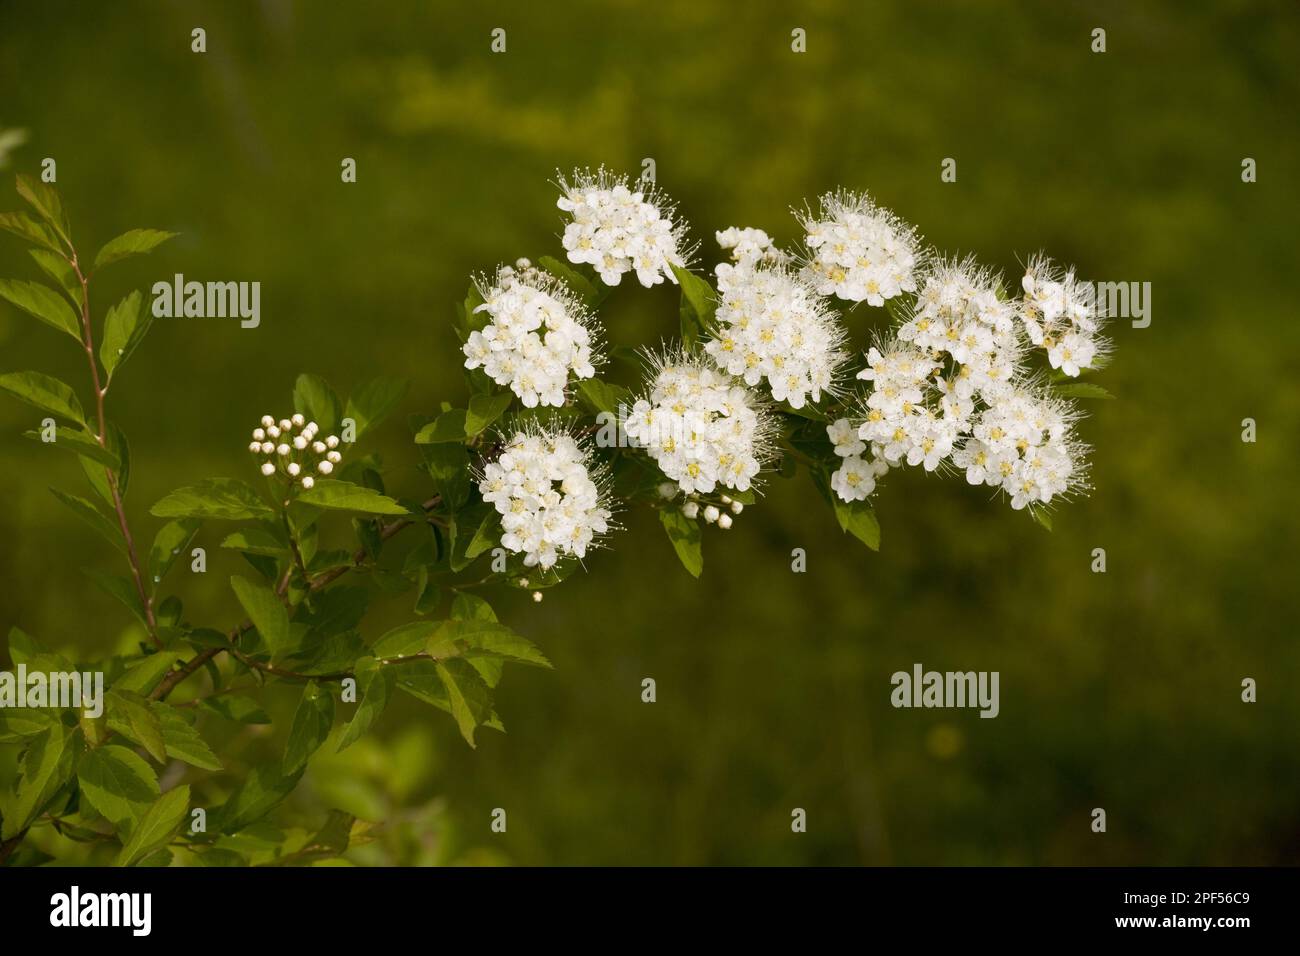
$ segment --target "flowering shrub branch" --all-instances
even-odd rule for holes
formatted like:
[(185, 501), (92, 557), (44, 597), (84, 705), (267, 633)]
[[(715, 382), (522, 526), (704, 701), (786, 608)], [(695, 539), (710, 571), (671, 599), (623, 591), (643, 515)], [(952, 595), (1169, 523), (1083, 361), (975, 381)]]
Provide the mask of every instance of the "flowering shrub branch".
[[(363, 453), (364, 438), (398, 409), (406, 383), (376, 378), (342, 401), (324, 380), (305, 373), (295, 383), (291, 413), (263, 416), (247, 434), (257, 485), (235, 478), (206, 478), (165, 495), (149, 512), (164, 521), (144, 554), (128, 521), (129, 451), (124, 434), (107, 418), (106, 399), (117, 374), (148, 331), (153, 316), (140, 292), (132, 292), (93, 322), (89, 285), (113, 261), (153, 250), (172, 234), (136, 229), (109, 242), (86, 269), (54, 189), (20, 176), (17, 189), (32, 211), (0, 215), (0, 227), (22, 238), (51, 283), (0, 280), (0, 297), (76, 340), (87, 356), (95, 412), (87, 417), (73, 387), (37, 371), (0, 374), (0, 388), (49, 416), (30, 435), (76, 455), (94, 497), (54, 494), (123, 553), (128, 576), (91, 575), (138, 620), (146, 639), (137, 652), (78, 666), (15, 627), (9, 635), (10, 657), (29, 671), (102, 670), (108, 687), (102, 714), (48, 702), (0, 715), (0, 744), (21, 747), (18, 778), (0, 796), (1, 858), (40, 859), (24, 839), (43, 828), (110, 847), (118, 864), (165, 863), (184, 853), (204, 862), (256, 863), (335, 855), (368, 836), (368, 825), (336, 812), (320, 833), (252, 849), (240, 836), (284, 801), (331, 733), (340, 750), (367, 733), (398, 689), (449, 714), (471, 747), (480, 728), (503, 729), (492, 699), (507, 664), (551, 666), (534, 644), (501, 623), (477, 590), (489, 585), (525, 589), (538, 601), (618, 531), (618, 511), (651, 506), (687, 571), (702, 573), (704, 528), (729, 529), (771, 479), (807, 471), (843, 530), (878, 549), (881, 533), (870, 502), (884, 476), (902, 466), (962, 474), (1046, 523), (1045, 508), (1088, 485), (1072, 395), (1105, 396), (1098, 387), (1069, 384), (1108, 356), (1097, 310), (1074, 275), (1034, 258), (1014, 299), (992, 270), (927, 249), (915, 229), (862, 195), (836, 191), (800, 213), (803, 248), (782, 251), (758, 228), (730, 228), (716, 233), (722, 256), (711, 281), (689, 270), (687, 228), (663, 193), (601, 170), (560, 178), (564, 258), (521, 259), (473, 280), (455, 319), (469, 391), (467, 404), (407, 420), (430, 489), (422, 501), (391, 496), (377, 455)], [(598, 317), (606, 296), (628, 276), (642, 287), (673, 283), (681, 292), (680, 341), (642, 355), (646, 378), (635, 390), (598, 377), (608, 360)], [(226, 528), (220, 547), (239, 553), (249, 569), (229, 579), (240, 623), (218, 630), (189, 622), (180, 597), (163, 591), (168, 574), (204, 524)], [(255, 698), (267, 681), (303, 687), (281, 759), (233, 775), (203, 739), (207, 720), (264, 721)], [(841, 308), (884, 307), (890, 322), (855, 364)], [(409, 601), (411, 621), (376, 637), (364, 623), (373, 602)], [(162, 792), (158, 769), (175, 761), (208, 773)], [(206, 828), (192, 825), (189, 808), (214, 806)], [(335, 732), (337, 702), (352, 708)]]

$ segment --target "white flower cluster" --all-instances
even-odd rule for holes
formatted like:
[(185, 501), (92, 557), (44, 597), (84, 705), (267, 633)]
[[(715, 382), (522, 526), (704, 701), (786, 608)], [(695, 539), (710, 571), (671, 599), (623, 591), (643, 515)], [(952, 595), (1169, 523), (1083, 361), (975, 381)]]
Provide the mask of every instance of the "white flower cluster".
[[(965, 470), (968, 482), (1000, 487), (1010, 496), (1014, 508), (1051, 503), (1052, 497), (1085, 487), (1082, 446), (1071, 437), (1076, 416), (1072, 407), (1024, 381), (1020, 307), (1001, 298), (995, 275), (967, 261), (938, 263), (927, 277), (913, 309), (892, 338), (869, 349), (868, 366), (857, 376), (874, 384), (866, 402), (866, 414), (852, 442), (847, 421), (835, 422), (827, 431), (837, 453), (847, 460), (832, 478), (832, 486), (843, 500), (857, 500), (874, 490), (873, 478), (904, 462), (933, 471), (949, 461)], [(869, 442), (872, 460), (860, 458)]]
[(549, 569), (566, 556), (582, 559), (595, 540), (608, 531), (611, 514), (599, 474), (590, 467), (588, 454), (571, 434), (536, 428), (515, 433), (497, 460), (486, 465), (478, 487), (484, 501), (494, 505), (501, 518), (503, 533), (500, 544), (511, 552), (524, 554), (524, 565)]
[(716, 240), (722, 249), (731, 253), (731, 263), (719, 263), (715, 268), (720, 288), (726, 287), (734, 273), (748, 270), (761, 263), (772, 264), (786, 262), (787, 255), (776, 247), (771, 238), (764, 230), (750, 227), (730, 227), (715, 233)]
[(484, 301), (474, 312), (486, 312), (491, 320), (483, 329), (471, 332), (463, 347), (466, 369), (482, 368), (497, 385), (508, 386), (526, 407), (563, 406), (570, 375), (577, 379), (591, 378), (595, 374), (592, 335), (596, 325), (594, 317), (564, 283), (537, 268), (526, 267), (517, 272), (512, 266), (502, 266), (492, 279), (477, 282)]
[(739, 491), (749, 490), (754, 477), (771, 455), (775, 424), (769, 412), (756, 396), (728, 375), (697, 357), (681, 353), (659, 358), (649, 397), (636, 402), (625, 423), (626, 434), (645, 448), (661, 469), (686, 494), (711, 492), (719, 485)]
[(968, 483), (999, 487), (1007, 494), (1014, 509), (1049, 503), (1054, 497), (1087, 487), (1080, 464), (1087, 450), (1072, 437), (1072, 427), (1077, 415), (1072, 405), (1017, 384), (996, 403), (985, 409), (974, 422), (972, 433), (953, 455), (954, 464), (964, 469)]
[(260, 466), (261, 474), (268, 477), (280, 473), (308, 490), (314, 485), (313, 473), (328, 476), (341, 461), (338, 436), (333, 435), (318, 439), (319, 427), (314, 421), (308, 422), (302, 414), (295, 414), (290, 418), (277, 421), (270, 415), (263, 415), (260, 426), (253, 431), (249, 451), (266, 458)]
[(1052, 368), (1061, 370), (1070, 377), (1077, 377), (1083, 369), (1096, 367), (1109, 350), (1108, 342), (1098, 335), (1102, 321), (1096, 307), (1095, 286), (1077, 280), (1072, 270), (1062, 270), (1054, 266), (1050, 260), (1040, 256), (1031, 260), (1022, 281), (1024, 326), (1031, 342), (1045, 350)]
[(667, 280), (677, 284), (671, 266), (685, 266), (685, 225), (674, 222), (675, 207), (653, 185), (631, 189), (626, 176), (614, 176), (602, 168), (593, 174), (588, 171), (575, 171), (572, 184), (562, 176), (559, 183), (563, 193), (556, 205), (573, 216), (563, 232), (562, 243), (571, 262), (591, 264), (608, 286), (618, 285), (624, 273), (635, 272), (639, 283), (648, 288)]
[(820, 294), (855, 302), (865, 301), (874, 306), (882, 306), (886, 300), (916, 289), (916, 274), (922, 263), (919, 239), (914, 229), (887, 210), (878, 206), (865, 194), (841, 191), (821, 196), (819, 214), (801, 214), (808, 254), (805, 269), (816, 291)]
[(719, 276), (720, 298), (716, 313), (718, 332), (703, 348), (723, 370), (744, 380), (751, 388), (765, 379), (773, 399), (799, 410), (809, 401), (820, 402), (823, 391), (832, 390), (836, 371), (845, 361), (845, 334), (836, 316), (825, 307), (820, 297), (800, 277), (783, 266), (755, 265)]

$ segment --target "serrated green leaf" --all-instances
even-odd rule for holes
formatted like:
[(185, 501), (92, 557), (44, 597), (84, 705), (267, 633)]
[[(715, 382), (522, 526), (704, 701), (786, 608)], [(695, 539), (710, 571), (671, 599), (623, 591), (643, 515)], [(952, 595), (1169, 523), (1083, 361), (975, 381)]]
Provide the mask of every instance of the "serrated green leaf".
[(153, 701), (150, 706), (159, 719), (166, 755), (206, 770), (219, 771), (224, 769), (221, 762), (201, 736), (196, 728), (190, 724), (179, 710), (159, 701)]
[(22, 401), (39, 409), (83, 425), (84, 417), (81, 405), (73, 389), (56, 378), (32, 371), (7, 373), (0, 375), (0, 388)]
[(141, 624), (148, 626), (144, 607), (135, 588), (130, 580), (124, 576), (114, 575), (96, 568), (82, 567), (81, 571), (106, 593), (113, 597), (123, 604)]
[(621, 386), (611, 384), (598, 379), (589, 379), (577, 383), (577, 389), (582, 401), (594, 412), (618, 415), (620, 404), (631, 407), (631, 394), (629, 390)]
[(134, 692), (115, 687), (106, 694), (106, 714), (109, 728), (135, 742), (159, 763), (165, 763), (167, 754), (162, 728), (158, 717), (144, 697)]
[(842, 531), (850, 533), (873, 550), (879, 551), (881, 538), (881, 530), (873, 508), (867, 501), (843, 502), (838, 496), (834, 496), (833, 503), (835, 515)]
[(334, 711), (334, 701), (331, 693), (321, 687), (314, 681), (310, 681), (305, 687), (291, 726), (284, 755), (284, 771), (287, 775), (296, 773), (306, 766), (309, 759), (326, 739), (332, 726)]
[(106, 744), (89, 751), (78, 763), (77, 775), (82, 797), (118, 829), (130, 829), (136, 826), (160, 794), (156, 774), (144, 760), (128, 748), (113, 744)]
[(134, 255), (146, 254), (178, 234), (154, 229), (133, 229), (114, 238), (104, 245), (97, 254), (92, 269), (96, 271), (109, 264)]
[(239, 576), (232, 576), (230, 582), (236, 596), (274, 658), (286, 652), (291, 647), (291, 635), (287, 610), (276, 595), (269, 587), (249, 581)]
[(293, 397), (295, 410), (316, 422), (323, 434), (328, 435), (337, 431), (342, 414), (341, 404), (337, 396), (325, 380), (318, 376), (303, 372), (296, 380)]
[(393, 499), (367, 487), (340, 480), (321, 479), (316, 481), (313, 487), (300, 493), (297, 500), (315, 507), (331, 510), (340, 510), (366, 514), (404, 516), (411, 512)]
[(19, 174), (16, 178), (17, 193), (32, 206), (40, 217), (64, 242), (71, 246), (68, 222), (57, 192), (53, 186), (25, 174)]
[(276, 557), (283, 555), (289, 548), (288, 544), (268, 529), (254, 526), (241, 529), (227, 536), (219, 545), (223, 548)]
[(36, 639), (16, 626), (11, 626), (8, 635), (8, 646), (10, 657), (14, 664), (25, 664), (34, 657), (45, 652)]
[(221, 808), (215, 820), (216, 828), (223, 833), (235, 833), (260, 819), (287, 797), (302, 776), (302, 771), (287, 775), (275, 763), (264, 763), (255, 768)]
[(171, 649), (164, 649), (148, 655), (128, 667), (126, 671), (112, 683), (112, 688), (137, 692), (142, 695), (149, 694), (181, 657), (181, 652)]
[(9, 213), (0, 213), (0, 228), (45, 249), (62, 254), (62, 249), (57, 235), (47, 226), (23, 212), (11, 212)]
[(590, 307), (600, 296), (600, 292), (591, 282), (564, 262), (549, 256), (541, 256), (538, 261), (539, 266), (544, 270), (562, 281)]
[(452, 714), (463, 737), (471, 747), (475, 747), (474, 735), (476, 728), (491, 716), (491, 694), (481, 675), (466, 661), (451, 659), (437, 662), (436, 671), (447, 692)]
[(471, 437), (480, 434), (504, 414), (509, 407), (514, 397), (510, 391), (488, 395), (475, 395), (470, 400), (464, 427), (466, 435)]
[(132, 866), (168, 844), (185, 819), (189, 811), (190, 788), (186, 785), (181, 785), (160, 796), (146, 811), (124, 845), (116, 860), (116, 866)]
[(468, 411), (464, 409), (451, 409), (441, 415), (433, 422), (420, 429), (415, 436), (415, 443), (420, 444), (457, 443), (463, 442), (467, 436)]
[(272, 516), (273, 512), (258, 496), (254, 490), (242, 481), (226, 478), (212, 478), (173, 491), (155, 504), (150, 511), (155, 517), (230, 520), (242, 520)]
[(370, 728), (386, 707), (395, 684), (395, 675), (390, 668), (380, 664), (374, 657), (367, 656), (357, 660), (354, 669), (354, 676), (357, 683), (356, 689), (359, 696), (356, 711), (342, 733), (337, 750), (342, 751), (356, 741)]
[(151, 546), (148, 558), (148, 572), (151, 591), (156, 592), (157, 588), (178, 559), (195, 534), (200, 523), (197, 519), (187, 518), (169, 521), (157, 532)]
[(252, 725), (264, 725), (272, 723), (268, 714), (251, 699), (245, 696), (222, 696), (203, 699), (201, 706), (231, 721)]
[(701, 531), (697, 520), (687, 518), (678, 508), (664, 508), (659, 511), (660, 520), (682, 564), (691, 575), (698, 578), (702, 572), (703, 564)]
[(55, 290), (41, 283), (21, 280), (3, 279), (0, 283), (0, 297), (5, 299), (21, 310), (80, 341), (82, 340), (80, 322), (76, 313), (64, 297)]
[(55, 280), (71, 301), (75, 309), (80, 304), (82, 291), (79, 279), (69, 260), (59, 253), (43, 249), (30, 249), (29, 254), (46, 275)]
[(681, 289), (682, 298), (680, 308), (681, 334), (683, 342), (688, 348), (693, 348), (713, 325), (717, 304), (716, 294), (707, 280), (680, 266), (672, 266), (673, 272)]
[(130, 356), (144, 338), (153, 321), (152, 312), (145, 304), (141, 293), (136, 289), (110, 309), (105, 319), (103, 338), (100, 349), (100, 360), (110, 381), (116, 371)]
[(348, 400), (344, 417), (353, 419), (355, 423), (355, 434), (358, 439), (365, 433), (370, 431), (395, 410), (406, 394), (409, 384), (406, 380), (387, 377), (379, 377), (360, 387)]
[(120, 466), (120, 460), (112, 451), (99, 445), (95, 437), (80, 427), (71, 427), (64, 425), (56, 425), (54, 431), (54, 440), (46, 442), (43, 430), (32, 429), (23, 433), (25, 437), (59, 449), (68, 451), (96, 462), (116, 471)]
[(30, 742), (22, 760), (22, 775), (12, 796), (6, 803), (0, 838), (9, 839), (25, 831), (71, 778), (75, 761), (71, 732), (57, 721)]

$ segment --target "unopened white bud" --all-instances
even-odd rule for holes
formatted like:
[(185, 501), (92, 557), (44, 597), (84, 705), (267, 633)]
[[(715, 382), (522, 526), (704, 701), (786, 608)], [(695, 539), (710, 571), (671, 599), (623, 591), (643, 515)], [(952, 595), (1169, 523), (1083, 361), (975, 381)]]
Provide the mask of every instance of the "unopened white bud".
[(719, 516), (717, 520), (718, 527), (724, 531), (732, 527), (732, 519), (730, 515), (724, 513)]
[(743, 502), (737, 501), (733, 501), (731, 504), (731, 511), (737, 515), (741, 514), (744, 508)]
[(292, 415), (291, 420), (293, 426), (300, 427), (304, 425), (305, 419), (301, 413)]
[(299, 474), (300, 470), (299, 464), (295, 462), (292, 462), (287, 465), (287, 472), (291, 477), (295, 477)]
[(311, 476), (304, 476), (302, 479), (301, 484), (304, 489), (309, 489), (313, 487), (314, 483), (314, 478)]
[(515, 267), (520, 270), (524, 270), (531, 267), (531, 262), (527, 257), (522, 257), (516, 260)]
[(260, 452), (261, 448), (261, 443), (257, 441), (253, 441), (249, 446), (249, 451), (255, 453)]
[(697, 502), (689, 501), (682, 506), (682, 513), (689, 519), (694, 519), (698, 516), (699, 510), (699, 506)]
[(270, 428), (276, 423), (272, 416), (268, 415), (264, 415), (260, 420), (261, 424), (264, 428)]
[(270, 462), (266, 462), (261, 467), (261, 473), (266, 476), (270, 476), (274, 474), (276, 469), (274, 464)]
[(332, 462), (326, 460), (318, 463), (318, 471), (322, 474), (327, 475), (331, 473), (334, 466)]
[(330, 435), (325, 439), (325, 443), (328, 448), (333, 449), (337, 447), (339, 443), (339, 438), (334, 435)]
[(543, 593), (540, 591), (533, 591), (532, 598), (535, 603), (540, 603), (543, 599)]
[(272, 439), (278, 438), (280, 435), (280, 430), (277, 426), (273, 425), (266, 429), (267, 436)]
[(661, 498), (667, 499), (671, 499), (676, 496), (678, 489), (674, 483), (668, 482), (659, 484), (657, 491)]
[(287, 456), (290, 452), (290, 445), (283, 443), (277, 446), (276, 451), (280, 456)]
[(283, 431), (289, 431), (293, 427), (293, 423), (288, 419), (284, 419), (279, 422), (279, 428)]
[(300, 435), (294, 438), (293, 445), (295, 449), (303, 450), (307, 447), (308, 443), (307, 439), (304, 436)]
[(726, 495), (721, 495), (720, 498), (721, 504), (728, 505), (732, 503), (732, 499)]
[(265, 429), (259, 427), (253, 431), (252, 436), (256, 441), (260, 442), (266, 439)]
[(317, 432), (319, 429), (318, 423), (311, 421), (304, 427), (309, 431), (313, 433)]
[(337, 464), (341, 462), (341, 453), (335, 451), (327, 452), (327, 460), (333, 463)]
[(269, 440), (261, 444), (260, 449), (263, 454), (272, 454), (275, 450), (275, 444)]
[(312, 450), (317, 454), (324, 454), (327, 447), (325, 443), (318, 441), (312, 443)]
[(707, 522), (712, 523), (717, 521), (720, 513), (717, 507), (709, 504), (704, 510), (704, 517)]

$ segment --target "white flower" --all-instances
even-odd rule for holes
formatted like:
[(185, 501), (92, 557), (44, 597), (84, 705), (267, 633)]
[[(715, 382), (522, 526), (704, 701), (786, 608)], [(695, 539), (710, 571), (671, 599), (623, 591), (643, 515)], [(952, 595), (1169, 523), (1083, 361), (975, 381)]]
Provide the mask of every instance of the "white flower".
[(887, 299), (916, 290), (916, 277), (922, 258), (916, 231), (886, 209), (878, 206), (865, 194), (840, 191), (821, 196), (818, 215), (806, 212), (798, 216), (805, 231), (805, 244), (808, 250), (805, 269), (817, 293), (855, 302), (866, 301), (873, 306), (882, 306)]
[[(282, 429), (277, 424), (255, 430), (266, 435), (281, 438), (278, 444), (270, 439), (251, 442), (249, 451), (263, 456), (267, 459), (259, 464), (259, 471), (268, 477), (278, 473), (292, 481), (299, 482), (303, 488), (310, 488), (315, 483), (308, 473), (314, 470), (326, 475), (342, 460), (338, 452), (326, 452), (326, 445), (312, 440), (316, 423), (306, 423), (304, 415), (296, 414), (279, 423), (287, 427)], [(275, 420), (268, 415), (265, 419)], [(298, 434), (292, 434), (297, 428)]]
[(767, 233), (761, 229), (746, 227), (730, 227), (714, 234), (721, 249), (730, 252), (731, 261), (717, 264), (714, 269), (720, 291), (725, 290), (729, 285), (760, 264), (783, 264), (789, 257), (776, 247)]
[(866, 445), (858, 436), (858, 430), (848, 418), (840, 418), (827, 427), (828, 438), (834, 446), (834, 453), (841, 457), (851, 457), (859, 454), (866, 449)]
[(634, 191), (626, 176), (615, 176), (602, 168), (595, 172), (576, 170), (571, 181), (561, 175), (559, 182), (563, 194), (556, 205), (573, 216), (563, 232), (562, 243), (571, 262), (592, 264), (606, 285), (618, 285), (625, 273), (634, 271), (639, 282), (648, 288), (666, 279), (676, 284), (672, 266), (684, 267), (690, 250), (684, 248), (686, 226), (674, 221), (675, 207), (656, 187), (637, 184)]
[(716, 313), (718, 332), (704, 347), (720, 368), (752, 387), (765, 380), (773, 399), (799, 410), (809, 401), (820, 402), (823, 391), (832, 391), (836, 372), (847, 357), (843, 347), (845, 335), (836, 316), (828, 310), (810, 286), (783, 266), (758, 266), (731, 274), (722, 289)]
[(1025, 330), (1031, 342), (1045, 350), (1052, 368), (1062, 370), (1067, 376), (1077, 377), (1083, 369), (1097, 367), (1110, 350), (1109, 341), (1098, 334), (1104, 319), (1098, 311), (1095, 290), (1092, 284), (1078, 281), (1072, 269), (1062, 270), (1045, 257), (1036, 255), (1030, 262), (1021, 283), (1024, 291), (1022, 311)]
[(974, 422), (971, 433), (953, 455), (954, 464), (965, 470), (968, 483), (1000, 488), (1009, 496), (1013, 509), (1049, 504), (1053, 498), (1086, 489), (1086, 447), (1073, 438), (1073, 427), (1079, 414), (1073, 405), (1032, 386), (1017, 385), (979, 415)]
[(775, 424), (766, 405), (742, 385), (701, 358), (677, 352), (656, 359), (653, 380), (648, 397), (636, 402), (625, 423), (626, 434), (646, 449), (662, 471), (686, 493), (711, 493), (719, 485), (741, 491), (749, 489), (754, 478), (771, 454)]
[(510, 266), (502, 266), (492, 279), (476, 282), (485, 301), (474, 312), (486, 312), (490, 319), (486, 327), (471, 332), (463, 348), (466, 369), (482, 368), (495, 383), (509, 387), (526, 407), (563, 406), (570, 376), (576, 379), (592, 378), (598, 358), (592, 351), (592, 335), (596, 328), (595, 317), (563, 283), (543, 271), (529, 269), (519, 274)]
[(890, 466), (882, 459), (867, 460), (855, 454), (845, 458), (839, 469), (832, 474), (830, 481), (831, 488), (842, 501), (849, 502), (864, 500), (872, 494), (876, 487), (877, 477), (885, 473)]
[(598, 537), (608, 532), (611, 515), (603, 474), (591, 466), (588, 453), (572, 435), (536, 426), (514, 434), (496, 461), (485, 464), (478, 487), (483, 500), (493, 505), (501, 517), (503, 532), (500, 544), (511, 552), (523, 554), (526, 567), (550, 568), (567, 555), (582, 559)]

